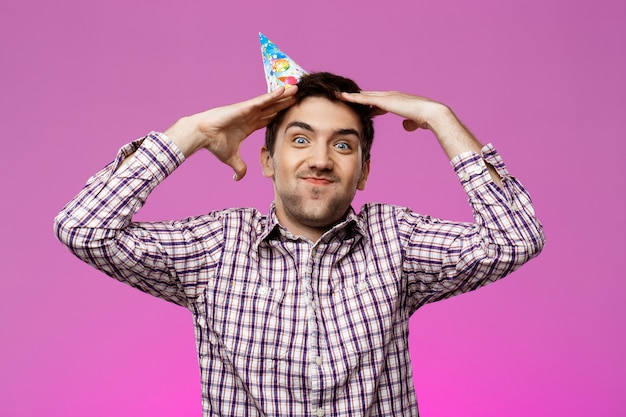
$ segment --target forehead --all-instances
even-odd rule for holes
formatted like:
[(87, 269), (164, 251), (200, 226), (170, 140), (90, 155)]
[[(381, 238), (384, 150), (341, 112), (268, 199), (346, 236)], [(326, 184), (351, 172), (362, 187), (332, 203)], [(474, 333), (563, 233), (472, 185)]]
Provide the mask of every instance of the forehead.
[(309, 125), (320, 132), (329, 131), (334, 131), (344, 129), (355, 129), (362, 135), (362, 130), (360, 120), (356, 112), (344, 103), (332, 101), (322, 97), (307, 97), (299, 103), (291, 107), (285, 115), (278, 129), (279, 133), (284, 133), (285, 128), (294, 121), (303, 122)]

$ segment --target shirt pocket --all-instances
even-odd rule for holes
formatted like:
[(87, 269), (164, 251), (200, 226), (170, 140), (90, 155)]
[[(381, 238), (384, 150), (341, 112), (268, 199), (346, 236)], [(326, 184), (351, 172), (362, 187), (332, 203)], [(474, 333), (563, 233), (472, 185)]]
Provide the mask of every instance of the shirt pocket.
[(257, 284), (240, 283), (227, 280), (211, 280), (196, 303), (197, 309), (197, 321), (198, 331), (205, 331), (209, 342), (232, 358), (233, 355), (242, 358), (272, 359), (282, 357), (285, 352), (284, 330), (276, 314), (284, 295), (282, 290)]

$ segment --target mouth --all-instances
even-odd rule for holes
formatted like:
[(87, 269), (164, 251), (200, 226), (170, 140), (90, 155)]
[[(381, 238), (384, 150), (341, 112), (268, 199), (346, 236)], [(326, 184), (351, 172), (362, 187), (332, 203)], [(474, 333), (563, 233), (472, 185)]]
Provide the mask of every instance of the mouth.
[(303, 177), (302, 179), (306, 182), (311, 184), (314, 185), (328, 185), (334, 182), (332, 179), (323, 177)]

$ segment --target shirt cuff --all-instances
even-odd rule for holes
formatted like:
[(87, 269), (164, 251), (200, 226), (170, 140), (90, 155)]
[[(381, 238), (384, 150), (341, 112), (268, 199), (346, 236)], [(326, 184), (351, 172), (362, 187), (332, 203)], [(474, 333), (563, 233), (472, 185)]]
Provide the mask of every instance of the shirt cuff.
[(493, 182), (491, 175), (487, 169), (486, 163), (492, 166), (503, 180), (510, 175), (501, 157), (492, 144), (488, 144), (481, 149), (481, 155), (471, 151), (465, 152), (458, 155), (450, 161), (462, 185), (467, 193), (470, 194), (477, 189)]
[(138, 163), (145, 168), (139, 173), (139, 177), (145, 179), (153, 179), (159, 182), (168, 176), (184, 162), (185, 158), (183, 154), (180, 150), (165, 134), (153, 131), (143, 138), (127, 145), (121, 150), (119, 159), (123, 160), (124, 156), (130, 155), (134, 150), (134, 162), (127, 164), (129, 169), (125, 170), (126, 166), (122, 167), (119, 173), (120, 176), (125, 176), (125, 171), (131, 176), (137, 176), (137, 172), (130, 167)]

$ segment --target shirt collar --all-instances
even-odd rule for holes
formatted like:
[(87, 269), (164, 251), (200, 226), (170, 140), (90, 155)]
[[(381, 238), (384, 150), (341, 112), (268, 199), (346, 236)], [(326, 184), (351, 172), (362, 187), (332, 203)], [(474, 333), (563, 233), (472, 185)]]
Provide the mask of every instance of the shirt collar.
[[(320, 242), (329, 241), (333, 239), (347, 240), (356, 237), (357, 239), (366, 236), (359, 217), (350, 206), (345, 219), (335, 225), (321, 236)], [(268, 214), (265, 228), (257, 240), (257, 246), (261, 241), (274, 239), (285, 240), (300, 240), (300, 237), (295, 236), (279, 223), (276, 213), (275, 201), (270, 206), (269, 214)]]

